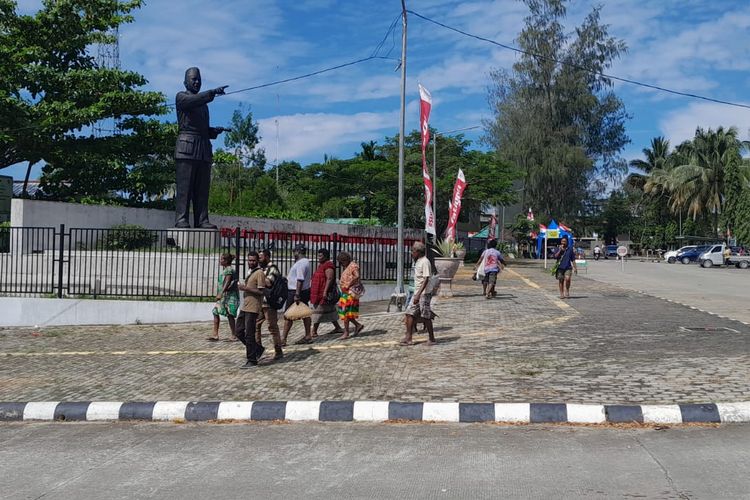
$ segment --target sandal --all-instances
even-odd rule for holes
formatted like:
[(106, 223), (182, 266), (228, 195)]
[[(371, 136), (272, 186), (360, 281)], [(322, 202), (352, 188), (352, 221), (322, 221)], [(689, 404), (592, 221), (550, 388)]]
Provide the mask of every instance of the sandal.
[(355, 328), (354, 333), (356, 335), (362, 332), (365, 326), (366, 325), (360, 324), (359, 326)]
[(407, 341), (403, 340), (399, 342), (400, 347), (401, 346), (411, 346), (415, 345), (413, 341)]
[(218, 342), (220, 339), (217, 337), (209, 337), (205, 340), (212, 342)]
[(304, 337), (293, 343), (296, 345), (312, 344), (313, 343), (313, 339)]

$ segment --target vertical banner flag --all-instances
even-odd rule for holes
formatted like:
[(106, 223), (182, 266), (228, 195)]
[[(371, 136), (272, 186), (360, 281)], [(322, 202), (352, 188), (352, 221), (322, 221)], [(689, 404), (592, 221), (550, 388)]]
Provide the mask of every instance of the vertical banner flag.
[(495, 214), (492, 214), (491, 218), (490, 219), (488, 230), (488, 240), (494, 239), (496, 238), (495, 233), (496, 235), (497, 218)]
[(426, 157), (426, 149), (430, 140), (428, 123), (432, 102), (430, 92), (419, 84), (420, 102), (420, 119), (422, 155), (422, 169), (425, 193), (425, 231), (430, 234), (436, 235), (435, 220), (432, 207), (433, 193), (433, 186), (427, 166)]
[(466, 183), (464, 175), (460, 167), (458, 173), (454, 186), (452, 198), (449, 204), (449, 218), (446, 230), (446, 237), (456, 241), (456, 227), (461, 207), (462, 196), (466, 186)]

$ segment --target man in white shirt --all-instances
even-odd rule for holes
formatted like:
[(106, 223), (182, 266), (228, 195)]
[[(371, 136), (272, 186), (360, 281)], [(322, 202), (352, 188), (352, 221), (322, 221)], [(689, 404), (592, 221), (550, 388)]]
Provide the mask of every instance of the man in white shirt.
[[(289, 270), (287, 278), (288, 282), (288, 292), (286, 304), (286, 309), (301, 302), (309, 306), (311, 287), (311, 280), (312, 274), (310, 261), (306, 256), (306, 249), (305, 245), (300, 243), (294, 247), (294, 254), (295, 262)], [(305, 334), (303, 338), (296, 342), (296, 344), (307, 344), (312, 343), (311, 332), (311, 316), (303, 319)], [(287, 338), (294, 321), (286, 319), (282, 336), (282, 346), (287, 344)]]
[(415, 288), (414, 295), (405, 312), (406, 332), (405, 336), (399, 344), (405, 346), (413, 345), (412, 337), (414, 332), (416, 316), (422, 319), (429, 336), (427, 345), (433, 345), (436, 343), (432, 321), (434, 314), (430, 306), (430, 302), (432, 297), (431, 278), (432, 274), (432, 268), (430, 263), (426, 256), (426, 249), (424, 244), (420, 242), (415, 242), (412, 248), (412, 257), (415, 261), (414, 268), (414, 276)]

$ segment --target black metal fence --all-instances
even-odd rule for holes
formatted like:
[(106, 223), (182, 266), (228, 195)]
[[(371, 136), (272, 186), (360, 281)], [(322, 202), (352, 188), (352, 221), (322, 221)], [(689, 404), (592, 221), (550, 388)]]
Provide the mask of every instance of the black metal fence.
[[(114, 228), (106, 229), (72, 228), (68, 230), (62, 225), (58, 228), (18, 227), (0, 229), (0, 294), (11, 295), (98, 297), (177, 298), (209, 298), (215, 296), (220, 267), (219, 258), (224, 253), (230, 253), (237, 257), (235, 263), (240, 276), (244, 275), (245, 257), (250, 250), (271, 249), (273, 261), (285, 275), (294, 261), (294, 249), (299, 243), (304, 245), (314, 270), (318, 265), (316, 254), (318, 249), (327, 248), (334, 260), (339, 252), (348, 251), (358, 263), (364, 280), (389, 281), (396, 279), (398, 247), (395, 239), (345, 236), (336, 234), (308, 234), (258, 231), (236, 228), (224, 228), (219, 231), (184, 229), (153, 230), (133, 228)], [(403, 248), (405, 268), (404, 279), (408, 279), (411, 263), (409, 248), (414, 240), (405, 240)]]

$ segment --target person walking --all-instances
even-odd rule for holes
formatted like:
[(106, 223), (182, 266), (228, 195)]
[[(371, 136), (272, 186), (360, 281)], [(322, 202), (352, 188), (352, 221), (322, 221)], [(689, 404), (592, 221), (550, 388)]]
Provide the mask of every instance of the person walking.
[(216, 305), (213, 309), (213, 335), (207, 338), (208, 341), (219, 341), (220, 316), (227, 317), (230, 329), (231, 335), (228, 340), (236, 340), (235, 331), (235, 320), (239, 305), (238, 278), (236, 273), (232, 265), (234, 258), (232, 254), (226, 253), (220, 256), (220, 262), (221, 270), (218, 279), (217, 286)]
[(570, 289), (573, 273), (577, 274), (577, 268), (574, 255), (567, 236), (563, 236), (561, 240), (561, 244), (554, 256), (558, 263), (556, 274), (556, 279), (558, 280), (560, 299), (570, 298)]
[(414, 344), (412, 339), (415, 327), (416, 320), (421, 318), (428, 333), (428, 340), (427, 345), (432, 345), (436, 344), (432, 322), (434, 315), (431, 308), (432, 288), (430, 287), (431, 265), (426, 256), (426, 249), (424, 244), (420, 242), (414, 242), (411, 252), (414, 263), (414, 286), (415, 290), (413, 298), (409, 303), (405, 312), (406, 334), (399, 344), (403, 346), (409, 346)]
[[(337, 307), (339, 319), (343, 320), (344, 326), (344, 332), (340, 339), (343, 340), (347, 339), (354, 335), (358, 334), (364, 329), (364, 325), (358, 322), (359, 314), (359, 297), (354, 291), (363, 288), (361, 283), (358, 264), (352, 260), (352, 256), (348, 252), (342, 251), (337, 255), (337, 260), (342, 270), (342, 272), (339, 282), (340, 294)], [(350, 335), (350, 331), (349, 326), (352, 322), (355, 327), (353, 335)]]
[[(306, 256), (307, 249), (302, 243), (295, 245), (293, 254), (295, 262), (289, 270), (287, 278), (287, 283), (288, 291), (286, 303), (286, 309), (301, 302), (309, 306), (311, 291), (311, 268), (310, 261)], [(294, 344), (307, 344), (312, 343), (311, 332), (311, 318), (307, 317), (302, 319), (304, 327), (305, 336)], [(285, 319), (284, 327), (282, 337), (282, 346), (286, 346), (288, 336), (293, 324), (293, 320)]]
[(318, 335), (319, 325), (324, 322), (331, 322), (334, 328), (329, 334), (344, 333), (338, 321), (338, 316), (336, 308), (339, 296), (336, 285), (335, 278), (335, 267), (330, 258), (330, 253), (328, 249), (324, 248), (320, 248), (317, 252), (318, 266), (312, 277), (311, 284), (311, 302), (313, 306), (311, 339), (315, 339)]
[(256, 341), (256, 326), (258, 317), (262, 310), (262, 303), (266, 280), (264, 272), (259, 266), (259, 257), (257, 252), (252, 251), (247, 254), (246, 259), (248, 267), (248, 273), (244, 282), (238, 285), (239, 289), (245, 293), (237, 321), (236, 336), (246, 346), (246, 362), (240, 369), (248, 369), (257, 365), (263, 349)]
[(483, 295), (488, 299), (496, 297), (496, 283), (498, 275), (505, 263), (503, 256), (497, 249), (497, 239), (492, 239), (487, 242), (487, 247), (481, 255), (475, 267), (475, 272), (481, 262), (484, 261), (484, 278), (482, 279), (483, 289)]
[[(268, 325), (268, 330), (272, 337), (274, 344), (275, 351), (274, 360), (279, 360), (283, 358), (282, 342), (278, 322), (278, 311), (269, 306), (264, 295), (262, 302), (262, 312), (259, 314), (256, 325), (256, 341), (258, 345), (259, 359), (265, 349), (262, 344), (262, 326), (265, 320)], [(264, 272), (265, 278), (265, 288), (270, 290), (277, 279), (282, 279), (281, 273), (277, 266), (271, 262), (271, 251), (268, 249), (262, 249), (259, 253), (259, 263)]]
[(732, 250), (730, 246), (726, 245), (724, 250), (723, 253), (723, 257), (724, 263), (726, 267), (729, 267), (731, 263)]

